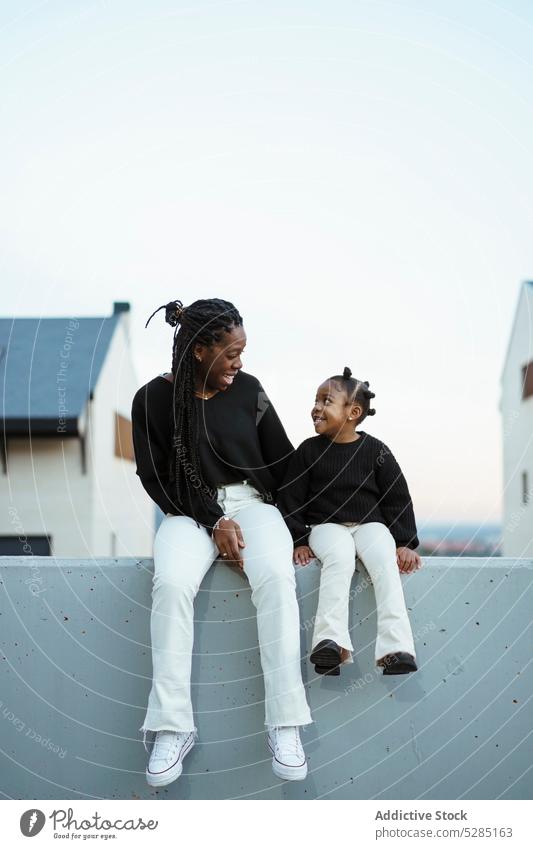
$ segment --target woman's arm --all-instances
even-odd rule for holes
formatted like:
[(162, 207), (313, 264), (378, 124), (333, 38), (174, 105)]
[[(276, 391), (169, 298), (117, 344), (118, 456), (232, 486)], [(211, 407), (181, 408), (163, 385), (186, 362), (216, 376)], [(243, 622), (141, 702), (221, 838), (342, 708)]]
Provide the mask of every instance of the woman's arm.
[(139, 477), (143, 487), (150, 497), (160, 508), (165, 513), (178, 513), (177, 508), (168, 495), (168, 464), (170, 439), (165, 447), (155, 429), (150, 423), (145, 404), (137, 394), (133, 399), (131, 413), (133, 443), (136, 465), (136, 473)]
[(136, 472), (144, 489), (165, 514), (170, 513), (174, 515), (190, 515), (200, 525), (205, 527), (211, 537), (213, 534), (213, 527), (224, 514), (219, 504), (214, 500), (206, 505), (199, 498), (192, 504), (187, 498), (187, 507), (181, 506), (170, 498), (169, 472), (168, 466), (171, 444), (170, 423), (166, 429), (157, 421), (152, 420), (147, 412), (146, 402), (138, 392), (133, 398), (131, 414), (134, 451), (137, 467)]
[(133, 398), (131, 415), (134, 450), (137, 467), (136, 472), (144, 489), (165, 514), (170, 513), (177, 515), (191, 515), (197, 523), (203, 525), (211, 536), (213, 535), (213, 526), (223, 515), (223, 510), (215, 500), (206, 508), (199, 500), (184, 509), (169, 497), (169, 477), (168, 466), (171, 440), (170, 433), (163, 433), (148, 415), (144, 401), (138, 395)]
[(290, 460), (294, 453), (294, 448), (288, 437), (276, 411), (267, 394), (260, 383), (258, 383), (258, 390), (256, 412), (256, 424), (262, 455), (276, 483), (276, 489), (281, 485), (287, 472)]
[(301, 445), (293, 455), (290, 461), (285, 478), (278, 491), (277, 505), (281, 512), (292, 536), (295, 546), (301, 546), (308, 545), (310, 529), (306, 524), (304, 517), (308, 498), (310, 470), (305, 458), (304, 450)]
[(396, 546), (416, 549), (419, 544), (413, 506), (407, 483), (399, 465), (388, 446), (383, 443), (377, 459), (375, 469), (375, 478), (380, 493), (379, 508), (396, 542)]

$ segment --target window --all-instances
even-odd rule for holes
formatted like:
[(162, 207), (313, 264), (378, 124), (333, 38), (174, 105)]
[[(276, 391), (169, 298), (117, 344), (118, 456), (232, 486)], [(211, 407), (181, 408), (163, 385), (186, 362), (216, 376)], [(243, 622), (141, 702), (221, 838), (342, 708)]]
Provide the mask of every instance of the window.
[(51, 538), (45, 535), (41, 536), (0, 536), (0, 555), (5, 556), (51, 556)]
[(522, 399), (525, 399), (533, 395), (533, 361), (522, 367)]
[(115, 413), (115, 443), (114, 452), (115, 456), (124, 459), (133, 461), (134, 457), (132, 428), (132, 424), (128, 419), (116, 412)]
[(529, 494), (528, 475), (527, 471), (522, 471), (522, 504), (529, 504)]

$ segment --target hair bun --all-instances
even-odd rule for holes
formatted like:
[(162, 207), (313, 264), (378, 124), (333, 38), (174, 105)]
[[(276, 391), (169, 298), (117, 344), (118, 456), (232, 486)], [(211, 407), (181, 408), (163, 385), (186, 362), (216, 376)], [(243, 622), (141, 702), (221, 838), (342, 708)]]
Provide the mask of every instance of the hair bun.
[(343, 377), (345, 380), (349, 380), (351, 378), (352, 374), (352, 372), (350, 368), (346, 366), (344, 369), (343, 373)]
[(145, 328), (147, 327), (150, 320), (156, 313), (162, 309), (165, 309), (165, 322), (174, 327), (180, 322), (185, 309), (181, 301), (179, 300), (175, 300), (161, 306), (154, 311), (145, 324)]
[(165, 306), (165, 321), (172, 326), (175, 327), (181, 320), (182, 315), (184, 311), (183, 305), (181, 301), (178, 300), (167, 303)]
[(367, 413), (368, 416), (372, 416), (376, 414), (376, 410), (373, 408), (369, 408), (368, 412)]

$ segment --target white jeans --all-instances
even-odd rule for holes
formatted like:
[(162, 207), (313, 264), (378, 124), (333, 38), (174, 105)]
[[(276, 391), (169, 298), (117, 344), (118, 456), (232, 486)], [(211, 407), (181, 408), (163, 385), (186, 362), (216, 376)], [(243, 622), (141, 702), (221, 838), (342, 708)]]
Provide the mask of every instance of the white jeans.
[(394, 651), (405, 651), (415, 656), (414, 642), (407, 612), (396, 555), (396, 544), (388, 528), (383, 523), (372, 522), (359, 525), (355, 524), (324, 523), (312, 526), (308, 544), (322, 564), (319, 598), (312, 641), (313, 649), (321, 640), (330, 639), (349, 651), (353, 651), (348, 628), (350, 586), (356, 563), (356, 555), (363, 562), (374, 587), (377, 612), (377, 637), (375, 645), (375, 661)]
[[(258, 491), (248, 482), (219, 486), (217, 499), (225, 514), (236, 521), (241, 528), (246, 546), (243, 550), (244, 570), (252, 588), (251, 599), (256, 608), (260, 654), (265, 686), (265, 725), (270, 726), (306, 725), (312, 722), (301, 676), (299, 610), (296, 595), (292, 539), (279, 510), (275, 506), (264, 503)], [(152, 596), (151, 630), (153, 678), (145, 719), (139, 731), (160, 730), (195, 731), (190, 688), (193, 641), (193, 603), (203, 578), (218, 555), (217, 547), (207, 530), (190, 517), (167, 514), (159, 526), (154, 542), (154, 570)]]

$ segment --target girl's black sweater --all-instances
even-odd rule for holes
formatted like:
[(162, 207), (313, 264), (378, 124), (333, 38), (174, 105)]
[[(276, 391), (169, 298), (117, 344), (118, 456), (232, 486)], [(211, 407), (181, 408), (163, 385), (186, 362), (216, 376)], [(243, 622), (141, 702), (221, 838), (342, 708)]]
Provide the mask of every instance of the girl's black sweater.
[(216, 500), (216, 487), (246, 479), (263, 495), (263, 500), (273, 504), (276, 500), (277, 489), (284, 477), (294, 449), (272, 404), (258, 379), (240, 369), (231, 386), (206, 400), (194, 396), (199, 416), (199, 450), (203, 478), (207, 485), (215, 489), (206, 508), (195, 493), (189, 503), (180, 506), (169, 480), (168, 467), (173, 434), (173, 384), (160, 374), (139, 389), (133, 398), (131, 412), (136, 471), (145, 490), (165, 514), (192, 516), (200, 524), (204, 525), (211, 536), (213, 523), (224, 513)]
[(388, 527), (398, 547), (405, 546), (414, 549), (419, 545), (413, 507), (407, 484), (399, 465), (389, 448), (378, 439), (359, 430), (359, 439), (349, 443), (336, 443), (323, 435), (307, 438), (298, 448), (291, 459), (286, 476), (278, 492), (278, 505), (292, 534), (295, 545), (308, 545), (310, 525), (328, 522), (341, 523), (355, 522), (359, 523), (380, 522)]

